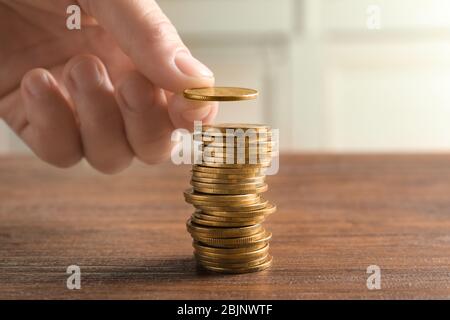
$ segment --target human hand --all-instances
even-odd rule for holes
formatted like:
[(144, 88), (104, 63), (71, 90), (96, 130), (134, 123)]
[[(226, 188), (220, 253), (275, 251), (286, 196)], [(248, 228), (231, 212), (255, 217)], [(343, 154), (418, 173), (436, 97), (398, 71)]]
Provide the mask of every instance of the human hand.
[(116, 173), (126, 168), (135, 156), (146, 163), (155, 163), (166, 159), (170, 156), (172, 130), (179, 127), (191, 129), (194, 120), (211, 121), (217, 113), (217, 104), (210, 102), (189, 102), (180, 94), (185, 88), (213, 86), (214, 80), (212, 72), (192, 56), (179, 37), (174, 27), (158, 6), (154, 0), (78, 0), (83, 12), (81, 30), (67, 30), (66, 25), (66, 8), (74, 2), (70, 0), (0, 0), (0, 111), (0, 116), (42, 160), (59, 167), (70, 167), (84, 157), (96, 169), (105, 173)]

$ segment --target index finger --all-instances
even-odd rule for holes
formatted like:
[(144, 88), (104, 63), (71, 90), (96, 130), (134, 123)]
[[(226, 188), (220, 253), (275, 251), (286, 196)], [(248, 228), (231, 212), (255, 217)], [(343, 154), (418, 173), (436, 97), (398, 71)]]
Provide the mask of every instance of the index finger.
[(111, 0), (107, 1), (89, 0), (79, 0), (79, 3), (86, 12), (97, 20), (101, 26), (111, 33), (122, 49), (133, 61), (140, 71), (155, 84), (164, 89), (174, 92), (182, 92), (185, 88), (208, 87), (214, 85), (214, 77), (212, 72), (204, 65), (192, 56), (182, 41), (173, 25), (154, 0)]

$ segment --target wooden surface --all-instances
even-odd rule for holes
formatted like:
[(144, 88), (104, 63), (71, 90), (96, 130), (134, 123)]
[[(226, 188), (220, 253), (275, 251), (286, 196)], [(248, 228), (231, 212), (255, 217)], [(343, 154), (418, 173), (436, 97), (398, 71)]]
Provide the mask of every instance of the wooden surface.
[[(271, 189), (265, 196), (279, 206), (279, 211), (267, 220), (266, 228), (274, 233), (270, 251), (274, 257), (274, 265), (270, 270), (254, 274), (236, 275), (215, 275), (198, 270), (192, 257), (191, 240), (185, 229), (185, 221), (193, 210), (184, 202), (182, 192), (189, 184), (189, 166), (178, 167), (168, 164), (153, 166), (136, 165), (118, 176), (105, 176), (94, 172), (83, 164), (69, 170), (53, 169), (33, 158), (0, 157), (0, 298), (54, 298), (237, 299), (386, 298), (450, 298), (450, 155), (408, 156), (342, 156), (320, 155), (298, 156), (283, 156), (279, 175), (267, 178)], [(73, 264), (81, 266), (81, 290), (67, 290), (66, 285), (66, 267)], [(381, 290), (368, 290), (366, 286), (366, 268), (373, 263), (381, 268)]]

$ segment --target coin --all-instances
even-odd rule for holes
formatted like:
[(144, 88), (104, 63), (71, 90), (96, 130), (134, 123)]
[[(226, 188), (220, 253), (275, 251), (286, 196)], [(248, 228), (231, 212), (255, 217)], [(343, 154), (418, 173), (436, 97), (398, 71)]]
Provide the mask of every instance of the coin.
[(259, 224), (244, 227), (228, 228), (210, 228), (201, 226), (194, 223), (189, 218), (186, 223), (187, 229), (191, 234), (207, 236), (212, 236), (218, 238), (230, 238), (248, 236), (256, 234), (262, 230), (262, 226)]
[[(214, 210), (209, 209), (198, 208), (197, 210), (204, 214), (211, 216), (221, 217), (240, 218), (250, 218), (258, 216), (263, 216), (267, 217), (267, 216), (276, 212), (276, 206), (269, 203), (268, 205), (265, 205), (261, 208), (256, 209), (252, 210), (246, 210), (243, 208), (223, 207), (214, 207)], [(250, 206), (248, 207), (257, 208), (256, 205)]]
[(231, 157), (227, 158), (219, 157), (203, 157), (202, 164), (206, 164), (231, 165), (235, 164), (240, 165), (263, 165), (269, 163), (271, 161), (270, 157), (261, 159), (261, 157), (248, 157), (250, 158), (242, 157)]
[(216, 204), (214, 205), (202, 205), (204, 204), (195, 205), (196, 208), (200, 209), (206, 213), (208, 214), (215, 215), (216, 212), (222, 212), (226, 210), (228, 212), (239, 212), (244, 213), (253, 212), (257, 210), (261, 210), (267, 207), (269, 203), (268, 200), (262, 199), (262, 197), (259, 203), (244, 206), (234, 207), (227, 207), (225, 208)]
[(230, 188), (232, 189), (224, 188), (219, 188), (215, 187), (213, 188), (199, 187), (194, 185), (194, 189), (199, 192), (208, 193), (210, 194), (225, 195), (241, 194), (248, 193), (257, 193), (257, 194), (265, 192), (269, 189), (268, 188), (267, 184), (263, 184), (263, 185), (252, 188)]
[(244, 145), (249, 146), (253, 146), (255, 147), (259, 145), (273, 145), (275, 142), (269, 137), (264, 139), (256, 137), (239, 137), (231, 136), (227, 137), (225, 136), (203, 135), (200, 141), (194, 140), (199, 145), (203, 144), (204, 145), (212, 145), (216, 144), (225, 145), (236, 147), (240, 146), (243, 147)]
[(272, 235), (270, 232), (266, 232), (263, 228), (261, 231), (253, 235), (231, 238), (216, 238), (194, 234), (192, 236), (195, 240), (208, 245), (216, 247), (221, 247), (226, 248), (228, 247), (233, 248), (258, 243), (263, 241), (267, 241), (271, 239)]
[(262, 222), (267, 216), (262, 214), (263, 215), (237, 216), (232, 216), (234, 215), (227, 216), (223, 216), (211, 215), (204, 212), (200, 210), (196, 210), (193, 215), (199, 218), (200, 219), (212, 221), (233, 222), (238, 222), (255, 221), (255, 219), (257, 219), (262, 220), (259, 222), (255, 222), (258, 223)]
[(224, 210), (229, 210), (233, 208), (251, 208), (255, 206), (256, 205), (261, 203), (261, 199), (255, 198), (257, 199), (246, 200), (242, 200), (230, 201), (226, 200), (218, 201), (214, 201), (214, 199), (211, 199), (207, 201), (193, 200), (186, 200), (186, 202), (190, 203), (196, 207), (208, 207), (213, 206), (222, 208)]
[[(230, 200), (234, 201), (238, 200), (259, 199), (260, 197), (259, 195), (250, 193), (249, 194), (229, 195), (219, 195), (215, 196), (215, 200)], [(200, 193), (196, 193), (193, 189), (194, 188), (190, 188), (184, 191), (185, 198), (186, 197), (196, 200), (209, 200), (211, 199), (210, 195)]]
[(263, 263), (253, 266), (252, 266), (241, 268), (218, 267), (215, 266), (205, 265), (200, 265), (204, 268), (211, 271), (225, 273), (244, 273), (255, 272), (264, 270), (268, 268), (272, 265), (272, 260), (273, 260), (272, 256), (269, 255)]
[(202, 126), (202, 130), (212, 129), (220, 131), (225, 132), (228, 130), (238, 130), (240, 129), (245, 131), (246, 130), (251, 129), (259, 131), (268, 131), (271, 129), (270, 126), (257, 124), (253, 124), (233, 123), (224, 123), (220, 124), (212, 124), (214, 125), (207, 124)]
[(237, 179), (228, 179), (212, 178), (208, 178), (192, 176), (192, 181), (208, 183), (217, 184), (227, 184), (252, 183), (256, 183), (260, 184), (265, 182), (265, 176), (255, 178), (255, 177), (251, 178)]
[(198, 88), (188, 89), (184, 90), (183, 94), (185, 98), (192, 100), (209, 101), (231, 101), (248, 100), (255, 99), (258, 94), (257, 90), (244, 88), (232, 87), (206, 87), (204, 88)]
[(223, 159), (225, 162), (227, 158), (235, 159), (240, 158), (248, 159), (252, 157), (256, 158), (258, 157), (262, 157), (268, 160), (275, 155), (277, 155), (276, 151), (266, 150), (264, 151), (256, 149), (252, 149), (242, 150), (242, 151), (224, 148), (220, 148), (215, 147), (214, 149), (208, 150), (203, 151), (198, 153), (200, 157), (209, 157), (214, 158), (218, 157)]
[(218, 260), (220, 261), (210, 259), (206, 259), (199, 255), (194, 252), (194, 256), (196, 257), (197, 261), (201, 266), (222, 267), (234, 269), (248, 268), (254, 266), (261, 264), (266, 261), (269, 255), (268, 253), (261, 255), (250, 260), (245, 261), (236, 261)]
[(250, 153), (246, 152), (239, 153), (235, 153), (231, 151), (229, 152), (224, 152), (200, 153), (200, 154), (205, 162), (210, 162), (229, 163), (229, 159), (233, 161), (232, 164), (240, 164), (240, 162), (259, 161), (270, 161), (273, 154), (266, 152), (261, 152), (255, 151)]
[(272, 141), (272, 132), (269, 126), (249, 124), (204, 125), (201, 133), (194, 132), (194, 141), (200, 144), (200, 163), (195, 163), (192, 168), (191, 188), (184, 192), (185, 201), (197, 208), (186, 223), (186, 228), (193, 238), (194, 256), (200, 266), (211, 271), (231, 273), (242, 273), (262, 270), (270, 266), (272, 259), (268, 252), (271, 233), (266, 231), (261, 225), (268, 216), (276, 211), (276, 207), (259, 195), (268, 189), (265, 179), (266, 167), (269, 167), (273, 156), (278, 156), (277, 141)]
[(261, 174), (259, 174), (255, 175), (251, 173), (233, 174), (208, 173), (205, 172), (192, 170), (192, 177), (200, 178), (221, 179), (229, 179), (233, 180), (244, 179), (261, 178), (265, 178), (265, 175)]
[(205, 188), (209, 188), (226, 189), (226, 190), (231, 189), (254, 189), (260, 187), (266, 186), (267, 185), (263, 182), (258, 182), (260, 181), (249, 183), (245, 183), (225, 184), (218, 184), (212, 183), (200, 182), (192, 181), (191, 179), (191, 184), (194, 188), (195, 190), (195, 187)]
[(250, 208), (262, 202), (261, 201), (260, 199), (251, 200), (251, 201), (247, 200), (229, 201), (213, 201), (213, 199), (209, 200), (211, 201), (188, 200), (185, 201), (191, 204), (195, 206), (193, 207), (206, 207), (213, 206), (220, 207), (225, 210), (227, 210), (230, 208)]
[(259, 166), (255, 166), (253, 167), (249, 166), (231, 167), (227, 168), (223, 167), (224, 168), (219, 168), (209, 167), (197, 164), (193, 166), (193, 171), (197, 171), (209, 173), (233, 174), (241, 174), (245, 173), (264, 174), (266, 170), (266, 169)]
[(265, 217), (264, 216), (262, 217), (254, 218), (250, 220), (245, 220), (237, 221), (239, 220), (227, 221), (216, 221), (203, 219), (198, 216), (199, 215), (193, 214), (191, 217), (192, 222), (202, 226), (221, 227), (242, 227), (254, 225), (263, 222)]
[(262, 263), (266, 260), (269, 255), (268, 252), (252, 256), (246, 258), (228, 259), (218, 259), (200, 254), (196, 251), (194, 251), (194, 255), (198, 262), (199, 262), (203, 265), (207, 265), (219, 267), (234, 268), (240, 268), (257, 265)]
[(236, 248), (218, 248), (205, 245), (200, 242), (194, 240), (193, 245), (194, 249), (199, 252), (206, 252), (224, 254), (234, 254), (238, 253), (249, 252), (262, 248), (266, 246), (268, 242), (267, 241), (263, 241), (253, 244), (251, 244), (247, 246)]
[(261, 168), (270, 166), (270, 161), (266, 162), (259, 163), (255, 164), (234, 164), (218, 163), (212, 162), (202, 161), (201, 165), (209, 167), (228, 168), (246, 168), (248, 167)]
[(242, 262), (246, 261), (250, 261), (262, 256), (266, 256), (269, 248), (269, 244), (261, 248), (251, 251), (230, 254), (228, 253), (218, 253), (214, 252), (196, 251), (195, 254), (205, 260), (214, 261), (220, 261), (229, 262), (233, 261), (237, 262), (238, 261)]

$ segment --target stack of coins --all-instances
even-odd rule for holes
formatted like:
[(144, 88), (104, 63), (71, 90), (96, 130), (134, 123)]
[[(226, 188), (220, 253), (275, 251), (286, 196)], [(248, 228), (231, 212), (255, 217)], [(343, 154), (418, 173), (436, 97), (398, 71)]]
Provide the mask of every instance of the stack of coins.
[[(192, 170), (191, 188), (184, 192), (185, 200), (194, 206), (196, 210), (187, 222), (187, 229), (193, 238), (194, 256), (201, 267), (213, 271), (227, 273), (242, 273), (259, 271), (268, 268), (272, 263), (272, 258), (269, 252), (269, 241), (272, 235), (263, 228), (262, 223), (269, 214), (276, 212), (276, 207), (261, 196), (269, 188), (265, 182), (265, 169), (270, 166), (272, 154), (272, 143), (270, 127), (262, 125), (227, 124), (203, 126), (200, 137), (203, 147), (201, 161), (193, 165)], [(250, 130), (255, 134), (243, 137), (239, 137), (238, 131), (246, 133)]]

